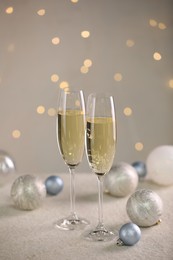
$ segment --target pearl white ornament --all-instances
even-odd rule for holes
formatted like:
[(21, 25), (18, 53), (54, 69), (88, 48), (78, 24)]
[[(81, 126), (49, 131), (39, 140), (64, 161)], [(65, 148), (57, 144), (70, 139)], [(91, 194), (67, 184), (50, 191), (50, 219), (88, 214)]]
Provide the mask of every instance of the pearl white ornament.
[(37, 208), (40, 207), (43, 201), (43, 200), (46, 196), (46, 189), (45, 185), (39, 178), (29, 175), (25, 175), (18, 177), (14, 182), (11, 188), (11, 196), (14, 203), (17, 208), (24, 210), (32, 210)]
[(104, 181), (105, 190), (109, 193), (114, 196), (120, 197), (124, 197), (134, 192), (138, 184), (138, 175), (135, 169), (131, 165), (124, 162), (121, 162), (116, 165), (116, 166), (112, 168), (110, 172), (105, 176)]
[(146, 163), (148, 174), (149, 179), (151, 179), (154, 183), (165, 186), (172, 185), (173, 185), (173, 146), (169, 145), (164, 145), (166, 146), (160, 146), (156, 148), (152, 151), (151, 152), (147, 158)]
[(132, 222), (136, 224), (141, 227), (148, 227), (156, 224), (160, 222), (160, 218), (162, 214), (162, 212), (163, 206), (162, 201), (158, 194), (151, 190), (145, 189), (142, 189), (138, 190), (130, 196), (127, 202), (126, 207), (127, 213)]

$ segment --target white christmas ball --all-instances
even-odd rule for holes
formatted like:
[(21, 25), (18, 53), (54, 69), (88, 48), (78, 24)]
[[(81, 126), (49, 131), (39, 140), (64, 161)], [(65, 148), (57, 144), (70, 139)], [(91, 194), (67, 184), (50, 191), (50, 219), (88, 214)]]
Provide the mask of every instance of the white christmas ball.
[(14, 203), (17, 208), (24, 210), (32, 210), (37, 208), (40, 207), (43, 201), (46, 196), (46, 188), (44, 183), (38, 178), (34, 176), (28, 175), (25, 175), (18, 177), (14, 182), (11, 188), (11, 196)]
[(172, 185), (173, 185), (173, 146), (169, 145), (164, 145), (166, 146), (160, 146), (156, 148), (149, 154), (147, 158), (146, 163), (148, 174), (148, 178), (152, 180), (154, 183), (165, 186)]
[(126, 205), (126, 210), (128, 215), (132, 222), (141, 227), (148, 227), (156, 224), (160, 222), (160, 218), (162, 214), (163, 206), (162, 201), (158, 194), (151, 190), (147, 189), (139, 189), (129, 197), (129, 198)]
[(104, 181), (105, 190), (109, 193), (114, 196), (120, 197), (124, 197), (134, 192), (138, 184), (138, 175), (135, 169), (130, 164), (123, 162), (121, 162), (119, 163), (111, 169), (111, 171), (105, 176)]

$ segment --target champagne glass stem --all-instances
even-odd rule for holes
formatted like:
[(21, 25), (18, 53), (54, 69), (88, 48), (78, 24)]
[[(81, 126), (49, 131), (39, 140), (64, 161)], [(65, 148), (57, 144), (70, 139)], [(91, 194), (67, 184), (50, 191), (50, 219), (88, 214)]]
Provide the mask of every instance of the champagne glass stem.
[(98, 227), (101, 227), (99, 228), (103, 227), (103, 180), (102, 176), (98, 176), (98, 221), (99, 219)]
[(73, 167), (69, 167), (70, 175), (70, 198), (71, 210), (71, 214), (72, 216), (76, 217), (75, 206), (75, 168)]

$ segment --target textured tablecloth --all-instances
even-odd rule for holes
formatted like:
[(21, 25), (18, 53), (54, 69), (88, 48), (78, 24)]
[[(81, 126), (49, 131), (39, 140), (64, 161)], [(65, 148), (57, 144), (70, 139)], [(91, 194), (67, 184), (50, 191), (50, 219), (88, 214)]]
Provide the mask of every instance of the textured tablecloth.
[[(162, 223), (152, 227), (141, 229), (142, 233), (140, 241), (133, 246), (117, 246), (116, 241), (106, 242), (93, 242), (84, 240), (81, 235), (84, 231), (63, 231), (55, 228), (53, 223), (58, 219), (69, 214), (70, 203), (69, 202), (69, 174), (57, 174), (64, 180), (64, 189), (59, 195), (46, 197), (41, 208), (31, 211), (22, 211), (14, 208), (13, 204), (10, 197), (10, 191), (13, 180), (19, 176), (17, 174), (7, 178), (0, 179), (0, 260), (59, 260), (80, 259), (84, 260), (99, 259), (99, 260), (116, 259), (126, 260), (159, 259), (168, 260), (173, 258), (173, 187), (162, 187), (151, 184), (147, 181), (139, 183), (139, 187), (149, 188), (158, 193), (163, 201), (164, 209), (162, 217)], [(76, 173), (76, 210), (78, 214), (90, 220), (92, 226), (97, 225), (97, 180), (95, 175), (91, 173)], [(128, 197), (124, 198), (116, 198), (104, 193), (104, 220), (106, 226), (118, 231), (121, 226), (130, 220), (126, 212), (126, 204)], [(43, 174), (38, 176), (44, 180), (52, 174)]]

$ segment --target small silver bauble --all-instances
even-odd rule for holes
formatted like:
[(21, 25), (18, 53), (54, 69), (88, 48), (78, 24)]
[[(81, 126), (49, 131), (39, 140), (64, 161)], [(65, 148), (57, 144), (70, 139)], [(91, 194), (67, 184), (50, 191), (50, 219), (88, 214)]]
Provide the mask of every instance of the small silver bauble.
[(0, 150), (0, 175), (1, 173), (4, 174), (11, 173), (15, 172), (15, 166), (14, 162), (10, 156), (4, 151)]
[(164, 145), (166, 146), (160, 146), (156, 148), (148, 155), (146, 163), (147, 167), (148, 175), (149, 179), (151, 179), (154, 183), (165, 186), (172, 185), (173, 185), (173, 146), (169, 145)]
[(156, 224), (160, 222), (160, 218), (162, 214), (163, 206), (162, 201), (158, 194), (151, 190), (147, 189), (139, 189), (129, 197), (129, 198), (126, 205), (126, 210), (128, 215), (132, 222), (136, 224), (141, 227), (148, 227)]
[(117, 241), (117, 245), (124, 245), (131, 246), (135, 244), (140, 240), (141, 236), (141, 231), (140, 229), (136, 224), (132, 223), (128, 223), (124, 224), (120, 229), (119, 232), (119, 239)]
[(124, 197), (134, 192), (138, 184), (138, 176), (136, 170), (131, 165), (124, 162), (121, 162), (119, 163), (111, 169), (111, 171), (105, 176), (104, 180), (104, 184), (106, 192), (107, 192), (114, 196), (120, 197)]
[(37, 208), (40, 207), (43, 201), (46, 196), (46, 188), (44, 183), (38, 178), (34, 176), (28, 175), (25, 175), (18, 177), (14, 182), (11, 188), (11, 196), (14, 203), (17, 208), (24, 210), (32, 210)]
[(58, 176), (51, 175), (53, 176), (49, 176), (45, 181), (46, 190), (49, 195), (56, 195), (61, 192), (61, 191), (63, 188), (63, 183), (62, 179)]

